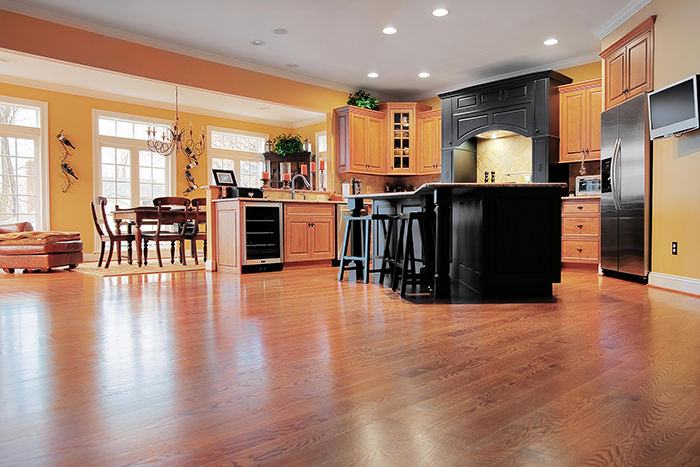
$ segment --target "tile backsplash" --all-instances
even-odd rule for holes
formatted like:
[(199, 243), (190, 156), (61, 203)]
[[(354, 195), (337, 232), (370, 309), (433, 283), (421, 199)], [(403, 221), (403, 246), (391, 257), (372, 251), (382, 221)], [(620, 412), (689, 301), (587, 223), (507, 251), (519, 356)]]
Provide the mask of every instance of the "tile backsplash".
[(531, 177), (524, 175), (506, 176), (506, 173), (521, 172), (531, 173), (532, 165), (532, 139), (517, 135), (495, 139), (477, 139), (477, 182), (484, 182), (484, 172), (489, 171), (489, 182), (491, 172), (495, 171), (495, 182), (500, 183), (514, 182), (521, 183), (529, 181)]

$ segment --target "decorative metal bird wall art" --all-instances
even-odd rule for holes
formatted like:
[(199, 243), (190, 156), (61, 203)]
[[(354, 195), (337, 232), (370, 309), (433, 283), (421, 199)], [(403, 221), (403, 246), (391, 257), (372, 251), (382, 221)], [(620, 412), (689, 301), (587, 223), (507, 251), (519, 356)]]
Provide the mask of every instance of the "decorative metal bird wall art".
[(62, 174), (65, 180), (61, 186), (61, 190), (65, 193), (73, 183), (70, 177), (79, 180), (73, 169), (68, 162), (67, 158), (73, 155), (69, 152), (68, 148), (76, 149), (69, 139), (63, 134), (63, 130), (56, 136), (61, 144), (62, 154), (60, 158)]

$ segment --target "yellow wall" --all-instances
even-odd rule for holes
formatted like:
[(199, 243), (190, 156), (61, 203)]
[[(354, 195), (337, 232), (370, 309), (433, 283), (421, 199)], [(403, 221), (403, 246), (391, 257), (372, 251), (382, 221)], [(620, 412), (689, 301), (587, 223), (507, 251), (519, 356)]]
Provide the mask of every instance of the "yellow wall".
[[(700, 279), (700, 184), (697, 179), (700, 174), (700, 131), (695, 131), (678, 138), (668, 138), (653, 142), (652, 201), (652, 272), (695, 279)], [(654, 74), (654, 88), (658, 89), (694, 74), (700, 73), (700, 29), (697, 25), (700, 14), (700, 3), (696, 0), (654, 0), (602, 41), (601, 51), (607, 48), (651, 15), (657, 15), (655, 27)], [(671, 255), (671, 244), (674, 240), (678, 242), (678, 256)]]
[[(173, 111), (37, 89), (0, 83), (0, 95), (40, 101), (48, 103), (50, 229), (55, 230), (81, 232), (86, 252), (94, 252), (94, 226), (90, 211), (90, 201), (93, 196), (93, 132), (92, 110), (96, 109), (171, 121), (175, 115)], [(181, 121), (186, 125), (191, 121), (195, 129), (208, 125), (268, 134), (272, 137), (295, 130), (277, 126), (259, 124), (180, 112)], [(61, 174), (59, 157), (63, 154), (55, 137), (61, 129), (76, 147), (68, 161), (79, 178), (64, 194), (60, 189), (64, 179)], [(199, 164), (192, 172), (198, 185), (208, 185), (209, 168), (206, 157), (202, 157)], [(176, 194), (180, 194), (187, 187), (182, 171), (186, 163), (184, 156), (178, 155), (176, 174)], [(313, 139), (313, 132), (325, 127), (325, 122), (298, 129), (297, 133), (304, 136), (304, 129), (312, 130), (309, 139)], [(204, 196), (204, 191), (198, 190), (190, 194), (191, 198)]]
[(598, 61), (573, 67), (557, 70), (559, 72), (571, 78), (575, 82), (585, 81), (593, 79), (597, 79), (602, 77), (602, 61)]

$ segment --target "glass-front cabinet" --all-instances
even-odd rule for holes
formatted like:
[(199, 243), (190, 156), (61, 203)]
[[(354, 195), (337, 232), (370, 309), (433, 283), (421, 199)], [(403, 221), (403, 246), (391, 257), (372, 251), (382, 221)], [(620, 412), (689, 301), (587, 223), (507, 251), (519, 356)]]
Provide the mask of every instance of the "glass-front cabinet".
[(389, 165), (388, 175), (395, 175), (414, 174), (418, 172), (417, 149), (417, 139), (416, 112), (430, 109), (430, 107), (415, 103), (384, 103), (380, 108), (385, 107), (388, 117), (389, 127)]

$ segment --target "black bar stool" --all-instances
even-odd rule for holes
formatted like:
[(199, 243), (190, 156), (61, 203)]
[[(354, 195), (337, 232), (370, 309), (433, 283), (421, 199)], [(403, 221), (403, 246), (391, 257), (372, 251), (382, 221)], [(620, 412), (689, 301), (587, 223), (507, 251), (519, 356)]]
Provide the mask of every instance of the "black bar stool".
[[(361, 216), (345, 215), (342, 217), (346, 222), (342, 248), (342, 255), (338, 277), (338, 281), (342, 281), (345, 270), (356, 268), (356, 277), (359, 277), (361, 271), (365, 283), (369, 283), (369, 275), (373, 272), (380, 272), (380, 282), (382, 284), (386, 273), (392, 274), (393, 270), (393, 259), (391, 255), (387, 253), (392, 231), (397, 220), (397, 216), (391, 216), (383, 214), (373, 214)], [(378, 221), (382, 228), (382, 232), (385, 246), (383, 256), (375, 256), (371, 254), (372, 250), (370, 242), (372, 221)], [(362, 249), (361, 256), (348, 254), (347, 251), (351, 238), (351, 232), (359, 231), (361, 236), (361, 241)], [(380, 268), (376, 269), (371, 269), (372, 260), (382, 259)], [(360, 226), (359, 230), (354, 230), (354, 223), (360, 222)], [(354, 261), (354, 266), (348, 265)]]
[[(428, 212), (408, 212), (399, 214), (400, 225), (394, 258), (394, 272), (392, 280), (392, 291), (400, 290), (400, 296), (405, 298), (407, 285), (427, 285), (431, 291), (434, 287), (434, 250), (434, 231), (432, 213)], [(420, 258), (415, 258), (413, 235), (413, 221), (418, 223), (422, 254)], [(422, 263), (421, 271), (416, 271), (416, 262)]]

